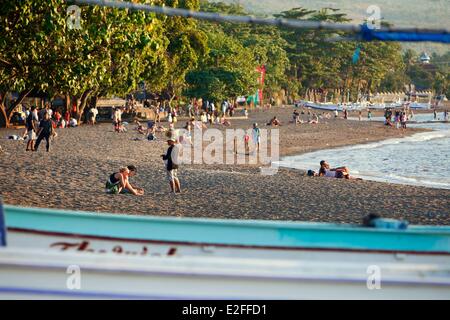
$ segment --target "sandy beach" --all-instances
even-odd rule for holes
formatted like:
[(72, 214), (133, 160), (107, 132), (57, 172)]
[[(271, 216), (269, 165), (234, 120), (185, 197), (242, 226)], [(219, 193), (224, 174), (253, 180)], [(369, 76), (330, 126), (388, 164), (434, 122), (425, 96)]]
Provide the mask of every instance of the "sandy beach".
[[(21, 135), (24, 129), (0, 129), (0, 145), (4, 151), (0, 153), (0, 192), (6, 204), (101, 212), (123, 213), (137, 215), (149, 215), (238, 219), (262, 219), (359, 223), (366, 214), (375, 213), (385, 217), (406, 219), (413, 224), (450, 224), (450, 190), (438, 189), (364, 181), (307, 177), (303, 171), (281, 168), (275, 176), (261, 176), (259, 166), (231, 165), (185, 165), (178, 171), (184, 192), (177, 196), (170, 194), (164, 166), (160, 156), (168, 148), (164, 138), (161, 134), (158, 141), (133, 141), (134, 137), (142, 138), (130, 123), (128, 133), (116, 134), (111, 124), (103, 123), (95, 126), (83, 126), (76, 128), (58, 129), (58, 136), (53, 142), (48, 154), (42, 144), (39, 152), (25, 152), (25, 141), (5, 140), (11, 134)], [(419, 129), (397, 130), (385, 127), (380, 123), (351, 121), (340, 119), (321, 119), (319, 125), (300, 125), (288, 124), (292, 117), (293, 107), (250, 112), (249, 119), (231, 120), (232, 128), (250, 128), (253, 122), (257, 122), (264, 128), (267, 121), (276, 114), (284, 125), (280, 127), (280, 156), (299, 154), (316, 150), (379, 140), (413, 134)], [(104, 192), (104, 185), (107, 177), (122, 165), (134, 164), (138, 169), (137, 176), (132, 178), (131, 183), (145, 189), (145, 195), (141, 197), (129, 195), (109, 195)], [(182, 127), (186, 122), (180, 120), (176, 127)]]

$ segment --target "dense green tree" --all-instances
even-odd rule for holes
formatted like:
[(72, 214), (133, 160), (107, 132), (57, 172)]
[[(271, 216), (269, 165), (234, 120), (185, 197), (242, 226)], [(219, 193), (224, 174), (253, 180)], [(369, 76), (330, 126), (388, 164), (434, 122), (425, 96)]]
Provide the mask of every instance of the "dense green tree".
[[(449, 70), (450, 52), (441, 56), (434, 54), (430, 65), (422, 65), (416, 52), (408, 49), (402, 57), (400, 44), (383, 42), (329, 41), (339, 36), (346, 36), (345, 33), (326, 30), (293, 29), (225, 23), (219, 24), (191, 19), (93, 6), (81, 6), (81, 29), (73, 29), (68, 26), (68, 3), (64, 0), (3, 0), (0, 10), (0, 126), (8, 125), (15, 107), (31, 92), (45, 92), (49, 97), (64, 96), (67, 105), (76, 100), (79, 119), (90, 96), (95, 100), (100, 96), (124, 96), (137, 88), (139, 83), (145, 81), (147, 90), (161, 93), (171, 101), (177, 96), (201, 97), (217, 101), (242, 95), (254, 94), (259, 86), (256, 68), (266, 66), (265, 99), (283, 89), (293, 96), (299, 95), (311, 99), (333, 98), (340, 101), (360, 99), (371, 92), (383, 90), (398, 91), (411, 82), (419, 89), (432, 89), (438, 94), (449, 94)], [(229, 14), (246, 15), (245, 10), (238, 4), (211, 3), (204, 0), (135, 0), (139, 2)], [(274, 16), (284, 18), (345, 23), (350, 20), (337, 9), (308, 10), (304, 8), (294, 8)], [(12, 93), (19, 95), (15, 101), (6, 98)], [(360, 50), (359, 58), (353, 61), (354, 50)]]
[(184, 94), (189, 97), (200, 97), (218, 102), (227, 98), (233, 98), (249, 92), (255, 92), (257, 85), (256, 81), (257, 77), (256, 68), (257, 64), (251, 50), (243, 46), (241, 42), (219, 30), (216, 30), (212, 27), (209, 28), (205, 27), (204, 30), (206, 32), (208, 39), (209, 54), (202, 60), (198, 69), (189, 72), (186, 79), (189, 85)]

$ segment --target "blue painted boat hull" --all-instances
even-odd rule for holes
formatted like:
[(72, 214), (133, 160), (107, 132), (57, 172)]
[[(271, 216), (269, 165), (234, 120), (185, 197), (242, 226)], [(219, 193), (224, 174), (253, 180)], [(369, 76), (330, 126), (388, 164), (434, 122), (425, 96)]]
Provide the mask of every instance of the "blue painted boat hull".
[(8, 205), (4, 207), (6, 224), (8, 231), (18, 230), (34, 232), (87, 236), (99, 238), (154, 241), (174, 243), (270, 248), (374, 251), (383, 252), (403, 252), (437, 254), (450, 254), (450, 227), (442, 226), (410, 226), (405, 230), (374, 229), (356, 225), (302, 222), (289, 222), (250, 220), (229, 220), (182, 218), (150, 217), (93, 213), (18, 207)]

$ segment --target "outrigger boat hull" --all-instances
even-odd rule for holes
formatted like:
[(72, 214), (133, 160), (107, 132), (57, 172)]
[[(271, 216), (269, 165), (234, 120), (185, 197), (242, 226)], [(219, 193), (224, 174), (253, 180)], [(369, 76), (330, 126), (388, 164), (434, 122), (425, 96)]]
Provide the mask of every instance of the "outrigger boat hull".
[[(412, 226), (405, 230), (392, 230), (368, 228), (355, 225), (346, 225), (314, 223), (142, 217), (5, 206), (6, 247), (0, 250), (0, 297), (13, 298), (86, 298), (187, 299), (300, 299), (307, 298), (326, 299), (330, 298), (341, 299), (450, 299), (450, 227)], [(81, 269), (82, 289), (72, 290), (66, 286), (67, 269), (74, 265)], [(367, 284), (373, 272), (381, 274), (381, 290)]]

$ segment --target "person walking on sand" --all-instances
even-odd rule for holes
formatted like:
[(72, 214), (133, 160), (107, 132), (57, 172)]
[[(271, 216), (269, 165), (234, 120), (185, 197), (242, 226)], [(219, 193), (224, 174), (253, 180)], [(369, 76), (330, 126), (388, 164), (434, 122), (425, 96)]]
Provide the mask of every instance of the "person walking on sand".
[(52, 136), (53, 132), (53, 127), (52, 122), (49, 118), (49, 114), (45, 112), (43, 120), (40, 121), (39, 126), (39, 130), (37, 134), (38, 136), (35, 146), (34, 151), (38, 151), (38, 148), (43, 138), (44, 139), (46, 140), (46, 151), (49, 152), (50, 142), (50, 137)]
[(166, 154), (161, 156), (164, 161), (167, 171), (167, 176), (169, 180), (171, 190), (174, 194), (181, 193), (181, 187), (180, 182), (177, 175), (179, 166), (178, 167), (179, 159), (179, 148), (177, 144), (177, 140), (173, 137), (167, 140), (169, 147)]
[(32, 150), (30, 151), (34, 151), (34, 145), (36, 138), (36, 127), (35, 116), (35, 112), (34, 112), (36, 108), (34, 105), (31, 109), (31, 111), (26, 119), (26, 127), (28, 139), (26, 150), (27, 151)]
[(90, 109), (89, 113), (90, 117), (90, 121), (93, 126), (96, 122), (96, 118), (98, 114), (98, 108), (97, 110), (96, 106), (94, 106)]
[(106, 182), (105, 191), (110, 194), (129, 193), (135, 195), (140, 196), (144, 194), (144, 190), (141, 188), (137, 188), (132, 186), (129, 181), (129, 177), (131, 177), (135, 175), (137, 171), (136, 167), (132, 165), (128, 165), (130, 166), (120, 168), (118, 172), (111, 174)]
[(371, 110), (368, 110), (368, 120), (371, 121), (372, 115)]
[(260, 130), (257, 123), (254, 123), (253, 126), (252, 135), (253, 141), (255, 145), (255, 151), (259, 153), (260, 143)]

